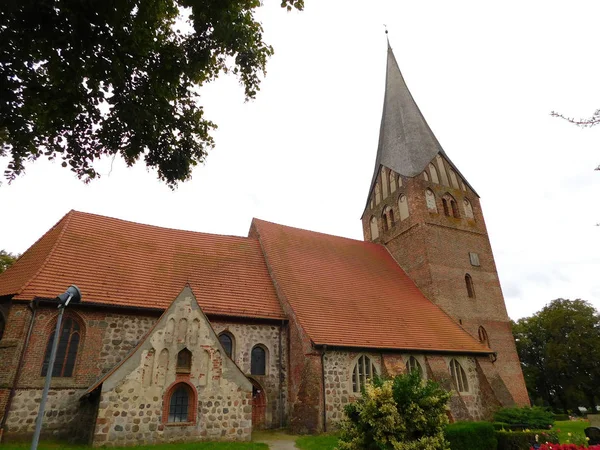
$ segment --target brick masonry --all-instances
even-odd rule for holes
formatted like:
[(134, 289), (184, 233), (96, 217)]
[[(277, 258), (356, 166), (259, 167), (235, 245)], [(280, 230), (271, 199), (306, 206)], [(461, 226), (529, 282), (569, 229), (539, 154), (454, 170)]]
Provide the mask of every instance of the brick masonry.
[[(371, 241), (370, 219), (375, 216), (379, 222), (379, 236), (373, 240), (386, 245), (391, 254), (427, 297), (442, 308), (473, 336), (477, 339), (479, 327), (483, 326), (487, 332), (491, 349), (497, 353), (496, 367), (516, 404), (528, 405), (529, 401), (505, 305), (478, 195), (459, 178), (457, 183), (451, 183), (450, 171), (451, 167), (446, 159), (438, 155), (433, 161), (438, 171), (440, 183), (433, 182), (429, 167), (425, 169), (427, 180), (423, 173), (413, 178), (401, 177), (401, 185), (393, 194), (389, 194), (377, 204), (370, 202), (363, 216), (363, 231), (366, 239)], [(386, 231), (382, 223), (382, 213), (387, 206), (393, 209), (395, 218), (399, 218), (398, 198), (404, 194), (408, 200), (409, 217), (402, 221), (398, 221)], [(441, 197), (449, 195), (454, 198), (458, 206), (459, 217), (445, 216)], [(475, 298), (468, 297), (465, 280), (466, 273), (472, 277), (475, 290)], [(428, 209), (425, 193), (427, 189), (435, 194), (436, 210)], [(479, 254), (480, 266), (472, 265), (469, 258), (469, 251)], [(463, 199), (470, 201), (474, 217), (469, 217)], [(377, 182), (381, 184), (381, 172)]]

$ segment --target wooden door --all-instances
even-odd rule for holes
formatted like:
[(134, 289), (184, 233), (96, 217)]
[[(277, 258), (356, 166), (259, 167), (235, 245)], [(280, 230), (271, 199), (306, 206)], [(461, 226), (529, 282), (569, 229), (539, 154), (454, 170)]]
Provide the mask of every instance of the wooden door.
[(265, 425), (266, 402), (266, 396), (264, 390), (258, 383), (251, 379), (253, 387), (252, 415), (253, 430), (265, 429)]

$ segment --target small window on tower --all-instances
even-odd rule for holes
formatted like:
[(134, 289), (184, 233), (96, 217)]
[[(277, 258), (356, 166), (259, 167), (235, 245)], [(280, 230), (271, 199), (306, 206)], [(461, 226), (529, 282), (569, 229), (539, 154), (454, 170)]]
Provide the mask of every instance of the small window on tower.
[(397, 180), (396, 176), (393, 171), (390, 170), (389, 176), (390, 186), (390, 192), (393, 193), (396, 191), (397, 187), (396, 180)]
[(192, 353), (186, 348), (185, 348), (179, 352), (177, 356), (177, 360), (176, 371), (178, 373), (190, 373), (191, 369)]
[(478, 253), (470, 252), (469, 251), (469, 256), (470, 262), (472, 266), (480, 266), (479, 256)]
[(437, 170), (434, 165), (430, 163), (429, 166), (428, 166), (431, 177), (431, 181), (439, 184), (439, 179)]
[(382, 215), (382, 223), (384, 232), (387, 232), (389, 229), (388, 219), (387, 212), (385, 209)]
[(434, 192), (430, 189), (425, 190), (426, 204), (429, 211), (437, 213), (437, 211), (436, 200)]
[(375, 188), (375, 204), (378, 205), (381, 201), (382, 200), (381, 195), (381, 187), (379, 183), (376, 183)]
[(465, 275), (465, 280), (468, 296), (470, 298), (475, 298), (475, 294), (473, 281), (471, 276), (468, 274)]

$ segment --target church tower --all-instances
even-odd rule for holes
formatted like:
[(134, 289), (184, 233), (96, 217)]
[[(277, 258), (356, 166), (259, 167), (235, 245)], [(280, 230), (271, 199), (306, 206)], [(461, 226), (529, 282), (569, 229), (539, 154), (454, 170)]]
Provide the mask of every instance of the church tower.
[[(439, 306), (468, 332), (490, 347), (498, 355), (495, 365), (517, 404), (529, 404), (528, 397), (482, 211), (478, 194), (446, 154), (425, 120), (406, 85), (391, 48), (388, 42), (386, 85), (379, 141), (374, 172), (362, 220), (365, 240), (383, 244), (426, 296)], [(431, 324), (434, 331), (436, 324)]]

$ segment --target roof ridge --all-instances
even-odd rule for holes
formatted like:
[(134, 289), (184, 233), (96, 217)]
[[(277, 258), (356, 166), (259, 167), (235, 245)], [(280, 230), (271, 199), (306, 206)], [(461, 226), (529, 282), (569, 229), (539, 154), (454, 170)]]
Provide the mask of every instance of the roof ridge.
[(72, 210), (75, 215), (90, 216), (97, 218), (114, 220), (120, 222), (129, 224), (138, 225), (144, 227), (153, 228), (163, 230), (169, 230), (173, 231), (190, 233), (213, 236), (218, 236), (230, 238), (241, 239), (247, 239), (256, 240), (248, 236), (243, 236), (227, 234), (209, 233), (211, 232), (193, 230), (156, 225), (123, 219), (116, 217), (80, 211)]
[(16, 296), (20, 295), (33, 281), (41, 272), (45, 268), (61, 240), (69, 224), (71, 219), (76, 211), (72, 209), (64, 216), (49, 230), (29, 248), (31, 248), (40, 241), (44, 237), (58, 226), (61, 222), (65, 221), (60, 232), (48, 254), (44, 261), (40, 266), (33, 276), (23, 285), (15, 295)]
[(370, 244), (379, 245), (368, 241), (342, 236), (332, 234), (318, 231), (281, 224), (274, 222), (263, 220), (264, 219), (253, 218), (252, 220), (253, 224), (255, 221), (273, 225), (301, 231), (315, 234), (323, 236), (332, 237), (337, 239), (341, 239), (365, 244)]

